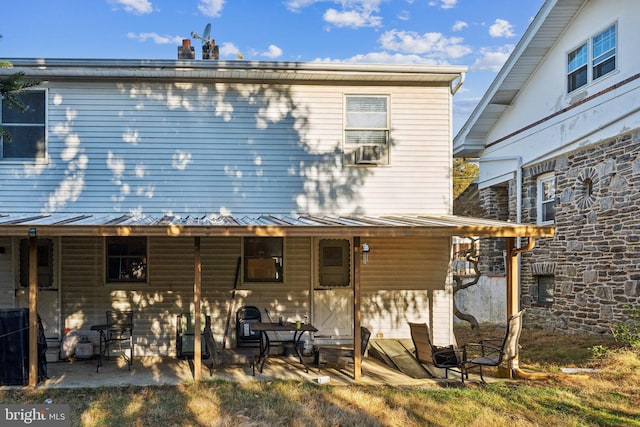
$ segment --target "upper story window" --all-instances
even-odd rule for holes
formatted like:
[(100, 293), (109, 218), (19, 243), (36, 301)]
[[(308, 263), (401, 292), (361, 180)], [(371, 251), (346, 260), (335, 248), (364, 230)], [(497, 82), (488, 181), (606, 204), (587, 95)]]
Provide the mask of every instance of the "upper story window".
[(243, 259), (244, 263), (244, 282), (283, 282), (283, 238), (275, 237), (246, 237), (244, 241)]
[(568, 54), (567, 61), (568, 66), (567, 69), (568, 76), (567, 83), (567, 90), (569, 93), (587, 84), (589, 80), (593, 81), (615, 70), (616, 68), (616, 47), (617, 43), (616, 30), (616, 23), (590, 39)]
[(106, 278), (107, 282), (147, 282), (147, 237), (106, 237)]
[(556, 197), (555, 192), (555, 176), (552, 174), (546, 174), (540, 176), (537, 181), (537, 208), (538, 216), (537, 220), (538, 224), (550, 224), (554, 222), (555, 216), (555, 201)]
[(344, 134), (345, 164), (372, 165), (384, 165), (389, 164), (389, 151), (388, 147), (389, 141), (389, 96), (359, 95), (348, 95), (345, 99), (345, 127)]
[(594, 80), (616, 69), (616, 27), (614, 25), (592, 38), (592, 58), (593, 56), (592, 74)]
[(0, 159), (5, 160), (37, 160), (46, 158), (46, 92), (42, 90), (26, 90), (16, 95), (25, 106), (24, 112), (6, 102), (2, 102), (0, 121), (0, 126), (4, 131), (0, 141), (1, 148)]

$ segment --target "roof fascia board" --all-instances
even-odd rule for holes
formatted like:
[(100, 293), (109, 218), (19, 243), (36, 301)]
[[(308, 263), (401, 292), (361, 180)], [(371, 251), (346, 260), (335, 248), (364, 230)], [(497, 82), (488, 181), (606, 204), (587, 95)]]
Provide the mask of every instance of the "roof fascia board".
[(466, 137), (489, 104), (508, 76), (515, 65), (520, 59), (533, 38), (538, 34), (538, 32), (553, 9), (560, 0), (547, 0), (543, 5), (533, 20), (507, 60), (498, 73), (478, 104), (454, 139), (454, 152), (460, 151)]

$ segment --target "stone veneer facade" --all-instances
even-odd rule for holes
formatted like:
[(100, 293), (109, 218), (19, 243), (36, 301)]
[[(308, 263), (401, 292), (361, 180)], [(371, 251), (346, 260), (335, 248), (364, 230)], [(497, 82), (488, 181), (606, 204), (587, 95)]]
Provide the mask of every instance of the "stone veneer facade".
[[(527, 324), (540, 326), (547, 330), (560, 330), (570, 332), (609, 333), (612, 325), (626, 320), (629, 308), (640, 305), (640, 132), (636, 130), (613, 139), (523, 169), (522, 223), (537, 223), (537, 178), (544, 173), (554, 172), (556, 186), (555, 238), (537, 239), (535, 250), (522, 255), (521, 282), (521, 304), (527, 311)], [(506, 187), (482, 189), (480, 199), (491, 218), (514, 219), (514, 180)], [(501, 249), (486, 241), (480, 256), (488, 261), (482, 271), (487, 274), (498, 272), (503, 266)], [(550, 305), (536, 304), (538, 280), (541, 276), (551, 277), (553, 289), (553, 301)], [(506, 192), (510, 203), (504, 202)]]

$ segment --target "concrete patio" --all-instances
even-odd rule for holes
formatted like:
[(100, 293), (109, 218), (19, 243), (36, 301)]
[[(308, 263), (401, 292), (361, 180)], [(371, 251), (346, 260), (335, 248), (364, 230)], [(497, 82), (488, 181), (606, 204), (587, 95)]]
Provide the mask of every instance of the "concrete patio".
[[(61, 388), (131, 386), (175, 385), (193, 381), (192, 367), (188, 361), (174, 358), (148, 357), (136, 357), (130, 371), (121, 357), (103, 361), (104, 365), (96, 373), (96, 359), (91, 359), (54, 362), (48, 364), (48, 379), (38, 384), (37, 388)], [(201, 378), (205, 381), (210, 380), (222, 380), (238, 382), (284, 380), (318, 382), (318, 377), (329, 377), (329, 385), (345, 385), (356, 384), (352, 377), (352, 366), (327, 365), (320, 368), (310, 365), (309, 373), (305, 373), (303, 367), (295, 357), (280, 356), (282, 357), (270, 357), (264, 367), (263, 373), (256, 371), (254, 377), (248, 363), (241, 363), (225, 361), (214, 369), (213, 375), (209, 375), (209, 369), (203, 365)], [(412, 378), (388, 366), (376, 359), (368, 357), (363, 360), (363, 377), (357, 384), (407, 386), (440, 386), (445, 382), (459, 383), (459, 380), (423, 379)], [(0, 389), (21, 388), (21, 386), (1, 386)]]

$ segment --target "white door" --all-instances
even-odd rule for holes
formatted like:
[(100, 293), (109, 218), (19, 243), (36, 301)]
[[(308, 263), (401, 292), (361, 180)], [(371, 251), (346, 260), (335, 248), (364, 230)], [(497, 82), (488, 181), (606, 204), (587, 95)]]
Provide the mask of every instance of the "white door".
[(314, 335), (314, 341), (318, 343), (333, 343), (350, 342), (353, 338), (353, 290), (351, 282), (351, 270), (350, 241), (346, 239), (319, 239), (317, 243), (318, 252), (317, 261), (317, 282), (314, 287), (313, 298), (313, 324), (318, 330)]
[[(52, 239), (38, 238), (38, 245), (38, 313), (41, 319), (49, 346), (59, 345), (60, 339), (60, 306), (57, 273), (54, 260), (57, 250)], [(29, 239), (21, 239), (18, 243), (18, 259), (16, 287), (16, 306), (22, 308), (29, 308), (28, 265)]]

